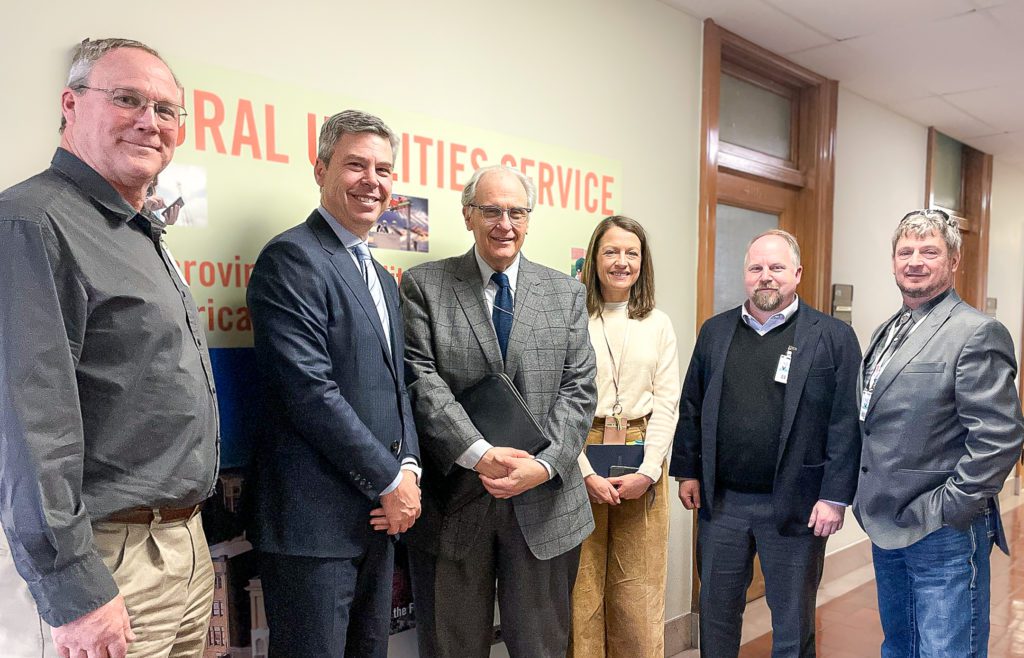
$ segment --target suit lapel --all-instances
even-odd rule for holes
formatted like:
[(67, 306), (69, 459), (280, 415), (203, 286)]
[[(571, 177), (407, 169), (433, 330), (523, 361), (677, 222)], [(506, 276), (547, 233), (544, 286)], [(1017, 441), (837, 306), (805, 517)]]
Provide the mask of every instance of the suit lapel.
[(473, 247), (461, 259), (455, 272), (454, 293), (483, 352), (491, 373), (502, 373), (504, 366), (500, 349), (491, 319), (487, 314), (487, 306), (483, 296), (483, 286)]
[(785, 386), (783, 414), (779, 455), (783, 454), (789, 434), (792, 428), (802, 392), (812, 364), (815, 350), (822, 331), (819, 317), (812, 314), (802, 301), (795, 319), (796, 323), (794, 341), (795, 351), (791, 362), (789, 376)]
[(513, 380), (521, 362), (528, 338), (532, 334), (534, 320), (538, 317), (536, 306), (543, 294), (543, 285), (538, 276), (534, 264), (521, 255), (515, 295), (513, 323), (507, 348), (507, 357), (505, 361), (505, 373)]
[(953, 310), (961, 301), (959, 297), (954, 290), (950, 291), (946, 298), (935, 307), (920, 324), (914, 329), (897, 350), (880, 375), (873, 390), (867, 413), (871, 412), (880, 397), (885, 393), (896, 377), (911, 360), (919, 354), (950, 316)]
[(887, 328), (899, 313), (899, 312), (891, 316), (876, 329), (870, 339), (868, 347), (863, 353), (864, 357), (861, 363), (858, 374), (858, 403), (860, 403), (866, 383), (864, 380), (864, 371), (867, 366), (867, 362), (883, 338), (884, 329)]
[[(330, 254), (330, 260), (351, 295), (355, 298), (365, 314), (380, 342), (381, 349), (385, 351), (386, 360), (393, 377), (397, 377), (395, 365), (392, 358), (393, 350), (389, 352), (387, 342), (379, 316), (367, 286), (357, 266), (337, 235), (327, 223), (327, 219), (317, 211), (313, 211), (307, 222), (325, 250)], [(391, 318), (396, 317), (395, 313), (391, 311)]]
[(706, 400), (714, 401), (713, 407), (702, 412), (703, 435), (716, 438), (703, 444), (710, 449), (710, 454), (703, 454), (704, 463), (716, 464), (717, 443), (717, 429), (726, 360), (740, 317), (739, 306), (734, 311), (729, 314), (729, 320), (718, 341), (713, 344), (713, 350), (709, 357), (709, 363), (706, 367), (710, 369), (711, 375), (705, 395)]
[(380, 281), (388, 315), (391, 341), (390, 348), (390, 362), (395, 370), (405, 365), (397, 361), (398, 356), (395, 348), (398, 344), (397, 336), (402, 335), (395, 332), (404, 332), (404, 327), (400, 321), (400, 315), (397, 286), (393, 290), (387, 282), (392, 281), (393, 277), (383, 266), (374, 260), (374, 264)]

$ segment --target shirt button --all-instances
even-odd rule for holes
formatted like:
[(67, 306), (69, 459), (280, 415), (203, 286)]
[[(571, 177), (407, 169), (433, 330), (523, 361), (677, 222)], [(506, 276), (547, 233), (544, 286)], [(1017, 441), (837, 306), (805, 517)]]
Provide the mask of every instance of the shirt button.
[(863, 473), (865, 473), (869, 472), (869, 469), (865, 466), (860, 468)]

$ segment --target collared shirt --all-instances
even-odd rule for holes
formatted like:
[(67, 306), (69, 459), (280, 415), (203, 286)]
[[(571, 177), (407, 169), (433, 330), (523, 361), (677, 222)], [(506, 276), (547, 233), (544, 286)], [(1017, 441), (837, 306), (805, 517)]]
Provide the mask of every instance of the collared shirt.
[[(481, 276), (481, 283), (489, 317), (493, 316), (493, 308), (498, 290), (498, 286), (490, 278), (496, 272), (481, 256), (474, 245), (474, 253)], [(470, 446), (455, 462), (460, 466), (472, 470), (488, 450), (494, 447), (484, 439), (479, 439)], [(504, 272), (508, 278), (514, 305), (521, 254), (517, 253), (514, 260)], [(548, 473), (548, 479), (554, 478), (554, 470), (546, 461), (538, 459), (537, 461), (544, 466)]]
[[(474, 254), (480, 271), (484, 297), (487, 308), (488, 317), (493, 316), (493, 308), (498, 290), (497, 284), (490, 277), (496, 272), (480, 255), (474, 245)], [(514, 260), (504, 272), (508, 278), (514, 305), (521, 254), (517, 254)]]
[[(363, 244), (369, 249), (368, 241), (357, 236), (344, 228), (338, 220), (321, 204), (318, 209), (341, 242), (357, 267), (361, 271), (361, 267), (355, 249), (358, 245)], [(389, 345), (391, 344), (391, 336), (390, 323), (386, 320), (382, 325), (385, 337)], [(375, 268), (367, 268), (367, 276), (375, 278), (379, 282), (378, 274)], [(385, 313), (389, 319), (389, 315), (385, 307)]]
[(747, 307), (749, 300), (741, 306), (741, 316), (745, 323), (759, 335), (763, 336), (775, 328), (785, 323), (799, 308), (799, 297), (795, 296), (793, 302), (781, 311), (776, 313), (771, 316), (762, 324), (752, 315), (748, 312)]
[[(784, 324), (795, 314), (799, 307), (799, 297), (795, 296), (793, 302), (785, 308), (771, 316), (762, 324), (752, 315), (747, 310), (747, 301), (741, 307), (741, 316), (744, 322), (759, 335), (763, 336), (772, 330)], [(826, 500), (824, 501), (837, 506), (846, 507), (847, 503)]]
[(219, 427), (213, 375), (203, 325), (191, 295), (161, 242), (164, 225), (148, 211), (137, 212), (93, 169), (64, 149), (58, 149), (48, 170), (0, 194), (0, 461), (0, 512), (19, 571), (26, 580), (43, 619), (53, 626), (66, 624), (110, 600), (119, 591), (94, 546), (91, 523), (122, 510), (138, 507), (179, 507), (197, 504), (213, 494), (219, 459)]
[[(360, 268), (358, 258), (353, 249), (361, 243), (368, 245), (368, 241), (362, 239), (344, 228), (341, 223), (321, 204), (317, 209), (326, 220), (328, 224), (337, 236), (357, 267)], [(417, 460), (412, 457), (405, 457), (402, 462), (402, 469), (412, 471), (419, 482), (422, 471)], [(396, 477), (379, 495), (384, 495), (392, 492), (400, 485), (402, 477), (401, 471)], [(390, 322), (383, 322), (383, 328), (386, 339), (391, 342)], [(367, 275), (377, 277), (376, 268), (370, 268)]]
[[(888, 341), (892, 339), (891, 335), (894, 331), (897, 320), (904, 314), (909, 311), (911, 315), (911, 325), (907, 334), (903, 338), (903, 343), (916, 330), (933, 309), (947, 297), (952, 288), (948, 288), (943, 292), (911, 311), (904, 303), (880, 335), (886, 337), (877, 341), (869, 354), (865, 354), (863, 377), (865, 382), (870, 382), (872, 390), (874, 383), (884, 370), (891, 357), (879, 364), (874, 364), (875, 352), (883, 348)], [(877, 368), (878, 372), (872, 372)]]

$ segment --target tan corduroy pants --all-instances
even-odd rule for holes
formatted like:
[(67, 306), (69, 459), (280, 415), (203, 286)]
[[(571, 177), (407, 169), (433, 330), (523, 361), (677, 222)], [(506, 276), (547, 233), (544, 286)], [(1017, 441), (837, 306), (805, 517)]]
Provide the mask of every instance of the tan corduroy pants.
[(202, 658), (212, 609), (214, 589), (214, 571), (199, 514), (190, 519), (166, 523), (134, 524), (99, 522), (93, 524), (94, 541), (100, 555), (111, 572), (124, 598), (137, 639), (128, 648), (127, 658)]
[[(596, 530), (583, 542), (578, 574), (573, 593), (572, 629), (568, 654), (571, 658), (661, 658), (664, 654), (664, 620), (669, 508), (666, 466), (660, 479), (639, 499), (624, 501), (619, 505), (592, 504)], [(603, 442), (603, 431), (592, 428), (587, 439), (588, 444)], [(626, 441), (634, 441), (643, 437), (643, 428), (629, 428)]]

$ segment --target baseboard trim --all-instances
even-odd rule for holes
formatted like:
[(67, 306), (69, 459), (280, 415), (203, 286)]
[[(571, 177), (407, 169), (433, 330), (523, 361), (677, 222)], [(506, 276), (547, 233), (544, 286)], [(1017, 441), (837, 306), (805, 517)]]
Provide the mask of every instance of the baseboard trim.
[(665, 622), (665, 657), (674, 656), (694, 646), (696, 614), (688, 612)]

